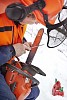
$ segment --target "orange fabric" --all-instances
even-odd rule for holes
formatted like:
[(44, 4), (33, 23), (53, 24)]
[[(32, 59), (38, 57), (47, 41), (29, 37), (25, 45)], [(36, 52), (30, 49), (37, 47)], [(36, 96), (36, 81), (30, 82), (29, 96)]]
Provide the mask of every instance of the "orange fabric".
[[(9, 26), (13, 26), (14, 28), (14, 35), (13, 39), (14, 37), (13, 41), (14, 39), (14, 44), (17, 43), (22, 42), (22, 39), (24, 35), (26, 28), (27, 25), (21, 26), (23, 25), (19, 25), (17, 29), (16, 25), (10, 20), (9, 20), (5, 14), (1, 14), (0, 17), (0, 27)], [(12, 43), (12, 39), (13, 31), (3, 31), (5, 32), (0, 32), (0, 46), (3, 45), (7, 45)]]
[[(48, 19), (50, 23), (54, 24), (55, 21), (58, 13), (59, 13), (63, 6), (64, 0), (45, 0), (43, 1), (47, 4), (46, 5), (43, 9), (44, 14), (47, 14), (48, 15)], [(37, 20), (44, 25), (45, 25), (43, 18), (43, 16), (40, 11), (37, 10), (33, 12)], [(38, 0), (21, 0), (22, 3), (27, 6), (28, 5), (34, 4), (32, 3)]]
[[(63, 6), (64, 2), (64, 0), (44, 0), (46, 4), (47, 5), (43, 8), (43, 12), (48, 15), (49, 22), (53, 24), (54, 24), (55, 21), (57, 16), (56, 16), (61, 10)], [(25, 5), (28, 6), (26, 5), (30, 5), (34, 2), (38, 0), (6, 0), (5, 2), (2, 0), (0, 0), (0, 6), (1, 10), (0, 8), (0, 13), (3, 13), (5, 10), (7, 6), (8, 5), (15, 2), (20, 2)], [(44, 25), (45, 25), (43, 18), (43, 16), (40, 11), (37, 10), (33, 12), (37, 20)]]
[[(51, 24), (54, 24), (55, 21), (58, 13), (60, 12), (63, 6), (64, 2), (64, 0), (45, 0), (44, 1), (46, 4), (47, 5), (43, 8), (43, 12), (48, 15), (48, 19)], [(38, 1), (39, 0), (6, 0), (5, 2), (2, 0), (0, 0), (0, 6), (1, 10), (0, 8), (0, 13), (3, 13), (5, 10), (7, 6), (8, 5), (15, 2), (20, 2), (25, 5), (27, 6), (33, 4), (33, 2)], [(44, 25), (45, 25), (43, 18), (43, 16), (39, 10), (35, 10), (37, 11), (33, 11), (34, 14), (37, 20)]]
[(19, 0), (0, 0), (0, 14), (4, 13), (7, 6), (12, 3), (19, 2), (21, 1)]

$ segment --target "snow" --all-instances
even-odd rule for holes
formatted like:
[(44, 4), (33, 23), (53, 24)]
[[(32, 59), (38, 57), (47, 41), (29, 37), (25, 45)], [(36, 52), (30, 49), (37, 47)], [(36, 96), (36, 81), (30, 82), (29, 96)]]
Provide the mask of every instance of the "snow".
[[(40, 24), (35, 24), (31, 25), (28, 25), (27, 30), (25, 36), (27, 40), (32, 42), (32, 44), (34, 40), (38, 31), (40, 28), (44, 28), (44, 33), (42, 37), (42, 39), (40, 43), (41, 44), (45, 44), (43, 45), (38, 47), (38, 49), (34, 58), (32, 62), (32, 64), (38, 67), (43, 70), (46, 74), (46, 76), (42, 76), (37, 74), (35, 77), (35, 78), (39, 80), (40, 84), (39, 85), (40, 90), (40, 94), (38, 98), (35, 100), (67, 100), (67, 55), (66, 57), (67, 53), (67, 50), (66, 45), (62, 44), (58, 47), (54, 48), (48, 48), (47, 45), (47, 38), (48, 40), (46, 33), (46, 28)], [(52, 93), (52, 89), (55, 82), (55, 78), (61, 82), (61, 87), (62, 85), (64, 93), (64, 97), (60, 96), (53, 96)], [(25, 62), (29, 52), (27, 52), (27, 53), (21, 56), (20, 59), (23, 62)], [(66, 43), (67, 40), (63, 41)]]
[[(41, 28), (44, 28), (44, 31), (41, 42), (40, 41), (40, 45), (41, 45), (43, 46), (39, 46), (34, 58), (32, 62), (32, 64), (38, 67), (46, 73), (46, 76), (43, 76), (36, 74), (35, 77), (40, 83), (38, 87), (40, 88), (40, 94), (38, 98), (35, 100), (67, 100), (67, 39), (65, 39), (65, 41), (59, 46), (55, 48), (48, 48), (47, 46), (47, 42), (48, 38), (47, 35), (47, 31), (46, 27), (40, 24), (34, 24), (32, 25), (28, 25), (26, 32), (25, 37), (27, 40), (27, 41), (31, 42), (30, 41), (33, 43), (37, 33), (39, 32), (37, 31)], [(52, 90), (54, 84), (55, 84), (55, 80), (56, 78), (59, 82), (60, 80), (61, 86), (62, 87), (63, 87), (64, 94), (63, 98), (62, 96), (53, 96), (52, 94)], [(20, 58), (21, 61), (24, 62), (25, 62), (29, 52), (26, 52), (26, 54), (22, 55)], [(65, 17), (66, 19), (67, 15), (67, 10), (60, 12), (62, 13), (61, 15), (61, 19)], [(67, 0), (65, 0), (65, 5), (67, 5)]]

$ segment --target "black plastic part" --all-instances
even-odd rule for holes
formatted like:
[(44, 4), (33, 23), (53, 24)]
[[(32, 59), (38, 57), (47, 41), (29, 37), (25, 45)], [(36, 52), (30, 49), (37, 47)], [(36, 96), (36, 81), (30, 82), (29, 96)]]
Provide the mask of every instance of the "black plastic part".
[(10, 83), (10, 88), (13, 93), (14, 91), (14, 90), (16, 87), (16, 82), (15, 82), (11, 84)]
[(24, 19), (27, 15), (35, 10), (40, 10), (44, 8), (46, 4), (45, 4), (44, 0), (40, 1), (42, 0), (37, 0), (39, 1), (35, 2), (29, 6), (24, 6), (23, 4), (19, 3), (15, 3), (8, 5), (5, 11), (8, 18), (14, 21), (16, 21), (20, 22), (24, 20)]

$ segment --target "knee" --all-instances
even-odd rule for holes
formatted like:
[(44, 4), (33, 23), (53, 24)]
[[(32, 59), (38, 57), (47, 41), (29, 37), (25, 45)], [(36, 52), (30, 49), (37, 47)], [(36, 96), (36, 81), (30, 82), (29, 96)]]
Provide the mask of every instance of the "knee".
[(33, 88), (32, 87), (32, 92), (34, 95), (35, 100), (38, 96), (39, 96), (40, 92), (39, 88), (37, 87)]
[(37, 87), (35, 87), (31, 89), (31, 93), (29, 95), (25, 100), (28, 100), (26, 99), (31, 100), (33, 99), (34, 100), (39, 96), (40, 92), (39, 88)]

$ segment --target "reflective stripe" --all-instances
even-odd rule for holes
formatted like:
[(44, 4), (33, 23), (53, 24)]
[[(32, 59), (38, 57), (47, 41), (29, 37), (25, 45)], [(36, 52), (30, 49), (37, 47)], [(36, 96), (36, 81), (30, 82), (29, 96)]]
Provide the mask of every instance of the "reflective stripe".
[(8, 31), (12, 31), (12, 26), (3, 26), (5, 27), (0, 27), (0, 32)]

